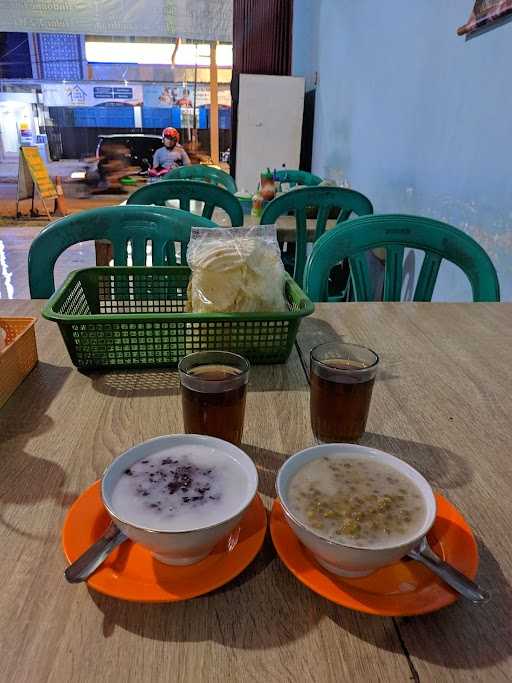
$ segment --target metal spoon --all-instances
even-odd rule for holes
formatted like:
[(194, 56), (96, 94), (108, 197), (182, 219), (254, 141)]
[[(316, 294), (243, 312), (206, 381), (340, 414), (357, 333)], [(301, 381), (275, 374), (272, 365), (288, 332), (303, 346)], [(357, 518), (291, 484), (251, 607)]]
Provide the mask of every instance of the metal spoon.
[(425, 536), (423, 537), (418, 546), (409, 552), (408, 557), (420, 562), (441, 578), (450, 586), (467, 599), (475, 603), (480, 602), (487, 601), (490, 597), (488, 593), (452, 566), (441, 559), (430, 547)]
[(64, 571), (67, 582), (74, 583), (85, 581), (104, 561), (113, 550), (128, 538), (118, 527), (111, 523), (101, 537)]

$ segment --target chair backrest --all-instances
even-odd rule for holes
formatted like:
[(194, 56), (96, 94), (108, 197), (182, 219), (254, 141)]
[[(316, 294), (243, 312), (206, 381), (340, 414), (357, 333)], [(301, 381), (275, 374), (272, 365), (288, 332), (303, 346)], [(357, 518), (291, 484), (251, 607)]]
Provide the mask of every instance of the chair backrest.
[(345, 258), (349, 259), (355, 296), (357, 301), (371, 301), (374, 297), (368, 271), (366, 252), (381, 247), (385, 249), (385, 260), (384, 301), (400, 301), (402, 291), (404, 248), (418, 249), (425, 253), (414, 294), (414, 301), (430, 301), (442, 260), (450, 261), (460, 267), (469, 279), (472, 289), (474, 301), (499, 301), (500, 297), (498, 278), (494, 267), (487, 253), (472, 237), (451, 225), (425, 217), (392, 214), (365, 216), (336, 227), (324, 234), (315, 244), (306, 266), (304, 277), (305, 289), (314, 301), (327, 301), (327, 282), (331, 268)]
[(191, 200), (203, 202), (202, 216), (211, 220), (215, 208), (222, 208), (229, 216), (232, 226), (243, 226), (243, 209), (238, 199), (229, 191), (221, 187), (203, 182), (191, 180), (162, 180), (162, 181), (146, 185), (135, 191), (127, 200), (127, 204), (146, 205), (156, 205), (165, 206), (167, 200), (179, 200), (181, 210), (191, 211), (190, 204)]
[(231, 175), (220, 169), (214, 167), (201, 164), (194, 164), (185, 166), (179, 167), (173, 169), (163, 176), (162, 180), (170, 180), (183, 179), (198, 180), (211, 183), (216, 185), (220, 185), (233, 194), (238, 190), (235, 182)]
[(131, 257), (132, 265), (146, 265), (146, 249), (148, 241), (152, 243), (152, 265), (172, 265), (176, 263), (175, 243), (179, 242), (181, 247), (182, 263), (186, 262), (186, 249), (190, 236), (191, 227), (217, 227), (211, 220), (181, 210), (163, 207), (116, 206), (93, 209), (64, 217), (52, 223), (42, 230), (32, 243), (28, 257), (29, 285), (32, 298), (49, 298), (55, 290), (54, 275), (54, 267), (59, 255), (72, 245), (81, 242), (93, 240), (106, 240), (112, 242), (114, 265), (128, 265), (128, 243), (131, 242)]
[(317, 186), (322, 182), (322, 178), (309, 172), (293, 169), (281, 169), (276, 172), (276, 179), (282, 183), (284, 182), (289, 183), (292, 188), (298, 185), (303, 186)]
[(338, 187), (321, 186), (294, 189), (277, 197), (266, 206), (259, 222), (263, 225), (275, 223), (280, 216), (287, 215), (291, 212), (295, 213), (296, 233), (296, 242), (294, 272), (293, 276), (297, 283), (302, 287), (304, 269), (307, 255), (307, 214), (312, 211), (316, 216), (315, 241), (325, 232), (327, 220), (333, 210), (336, 215), (336, 223), (346, 221), (353, 212), (359, 216), (373, 213), (373, 208), (369, 199), (357, 191)]

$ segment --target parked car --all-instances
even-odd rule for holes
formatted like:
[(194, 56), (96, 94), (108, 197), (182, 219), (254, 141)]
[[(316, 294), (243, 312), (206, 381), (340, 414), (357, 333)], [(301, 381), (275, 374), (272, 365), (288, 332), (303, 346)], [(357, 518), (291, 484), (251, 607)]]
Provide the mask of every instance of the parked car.
[(97, 176), (98, 170), (98, 161), (104, 156), (103, 148), (108, 145), (120, 145), (124, 146), (129, 150), (130, 160), (129, 166), (138, 168), (141, 175), (145, 175), (151, 166), (153, 155), (157, 148), (162, 147), (162, 141), (161, 137), (157, 135), (137, 134), (107, 134), (98, 136), (98, 143), (96, 151), (96, 159), (88, 164), (86, 168), (75, 171), (70, 176), (75, 180), (84, 181), (88, 182)]
[(98, 160), (102, 155), (102, 148), (105, 143), (116, 143), (126, 145), (130, 151), (131, 158), (130, 165), (140, 167), (142, 172), (147, 172), (151, 166), (154, 153), (158, 148), (162, 146), (162, 137), (157, 135), (137, 134), (113, 134), (99, 136), (96, 154)]

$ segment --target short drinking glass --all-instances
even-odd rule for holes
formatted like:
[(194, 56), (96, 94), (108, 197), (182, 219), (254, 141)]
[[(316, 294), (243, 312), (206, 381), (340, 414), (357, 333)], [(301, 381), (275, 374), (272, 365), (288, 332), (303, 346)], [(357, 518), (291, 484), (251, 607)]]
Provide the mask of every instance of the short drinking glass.
[(379, 358), (375, 352), (362, 346), (335, 341), (322, 344), (312, 349), (310, 380), (311, 385), (310, 400), (311, 426), (315, 437), (319, 442), (357, 442), (361, 437), (365, 430)]
[(183, 358), (178, 365), (181, 385), (183, 414), (185, 432), (191, 434), (202, 434), (220, 438), (239, 446), (242, 439), (247, 386), (250, 364), (244, 357), (234, 353), (219, 351), (205, 351), (191, 354)]

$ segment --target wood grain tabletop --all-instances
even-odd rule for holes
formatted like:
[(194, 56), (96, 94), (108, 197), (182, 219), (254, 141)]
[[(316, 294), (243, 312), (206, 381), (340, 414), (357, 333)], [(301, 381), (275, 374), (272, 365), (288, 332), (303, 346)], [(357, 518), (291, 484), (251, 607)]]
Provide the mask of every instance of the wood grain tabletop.
[[(296, 242), (296, 220), (294, 215), (284, 215), (277, 218), (276, 225), (278, 240), (282, 242)], [(211, 219), (220, 226), (230, 227), (231, 224), (227, 215), (223, 210), (216, 208)], [(316, 219), (307, 219), (306, 224), (308, 236), (308, 241), (313, 242), (315, 239), (316, 223)], [(260, 224), (260, 218), (252, 215), (244, 215), (244, 227), (248, 227)], [(326, 230), (335, 226), (336, 220), (329, 219), (326, 223)]]
[[(338, 336), (373, 347), (382, 359), (364, 442), (392, 452), (415, 466), (462, 511), (478, 538), (481, 566), (478, 579), (493, 594), (490, 603), (477, 607), (459, 602), (433, 615), (403, 619), (377, 618), (335, 606), (302, 586), (281, 563), (268, 539), (258, 557), (237, 579), (212, 594), (182, 603), (151, 605), (122, 602), (64, 582), (60, 531), (69, 506), (121, 451), (147, 438), (183, 430), (176, 373), (170, 370), (81, 374), (72, 366), (56, 325), (39, 318), (36, 327), (40, 362), (0, 411), (0, 633), (2, 671), (0, 681), (71, 681), (315, 681), (506, 681), (511, 677), (512, 558), (510, 544), (512, 470), (509, 459), (512, 408), (511, 329), (512, 304), (320, 304), (314, 316), (303, 321), (297, 345), (287, 365), (254, 367), (251, 375), (243, 446), (258, 466), (262, 497), (269, 508), (277, 469), (293, 451), (311, 445), (307, 359), (311, 346)], [(39, 315), (42, 301), (0, 301), (0, 315)]]

